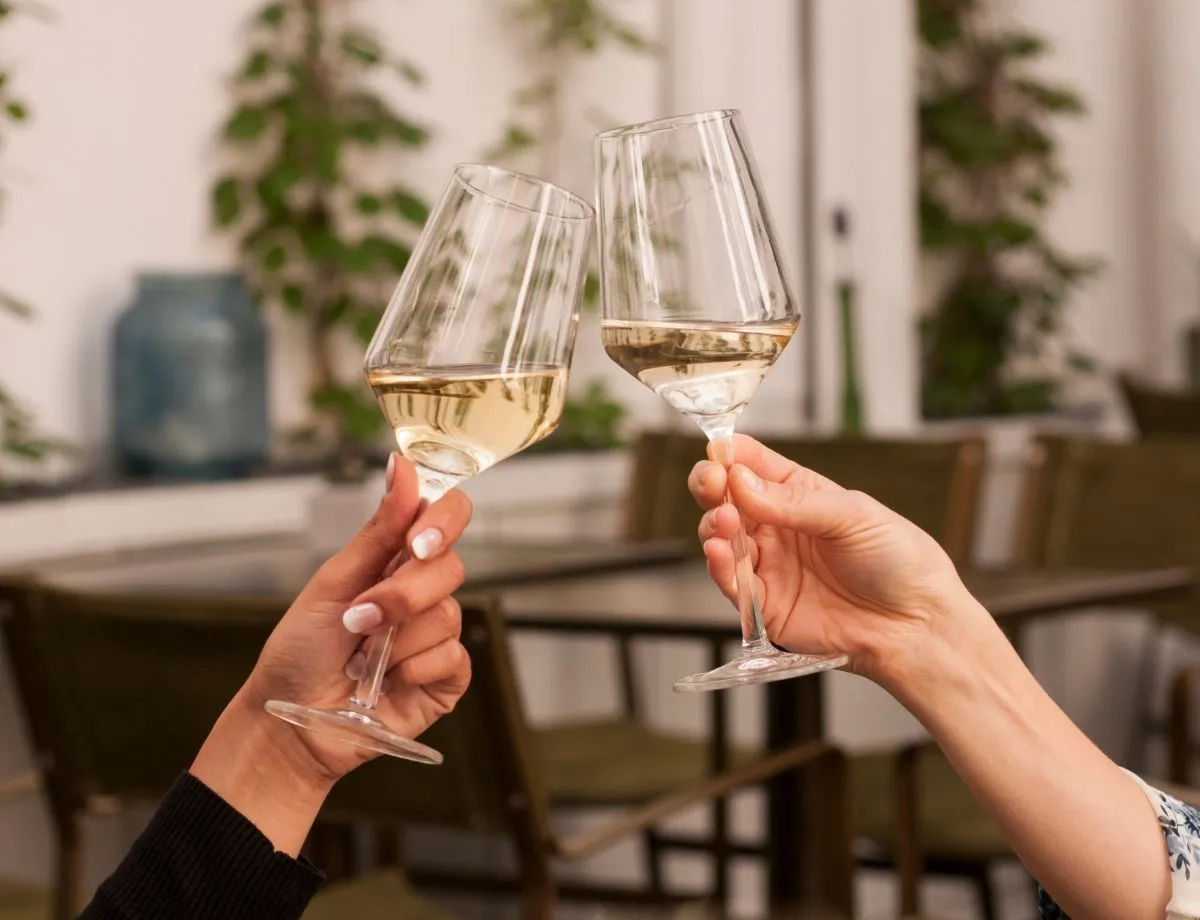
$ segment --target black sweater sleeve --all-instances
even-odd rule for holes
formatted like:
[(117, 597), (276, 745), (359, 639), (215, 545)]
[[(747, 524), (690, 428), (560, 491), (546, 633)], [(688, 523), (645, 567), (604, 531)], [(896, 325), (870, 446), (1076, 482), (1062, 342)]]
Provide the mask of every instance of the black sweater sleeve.
[(310, 863), (276, 852), (265, 836), (248, 820), (189, 773), (175, 783), (151, 821), (116, 871), (104, 882), (78, 920), (250, 920), (298, 920), (322, 882), (322, 876)]

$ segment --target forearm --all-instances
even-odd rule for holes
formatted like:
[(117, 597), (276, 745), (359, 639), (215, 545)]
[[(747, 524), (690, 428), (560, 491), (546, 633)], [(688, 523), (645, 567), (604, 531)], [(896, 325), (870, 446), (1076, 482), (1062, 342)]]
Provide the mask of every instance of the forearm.
[(184, 776), (177, 782), (120, 866), (101, 886), (79, 920), (156, 920), (168, 917), (177, 920), (300, 920), (322, 880), (315, 867), (279, 852), (249, 821), (193, 776)]
[(990, 617), (965, 591), (957, 611), (938, 619), (941, 630), (909, 654), (892, 656), (896, 668), (881, 681), (923, 722), (972, 791), (997, 822), (1018, 856), (1073, 920), (1162, 920), (1170, 895), (1170, 875), (1165, 845), (1154, 810), (1137, 784), (1094, 745), (1044, 692)]
[(294, 727), (268, 715), (257, 703), (240, 693), (220, 717), (191, 767), (191, 773), (244, 816), (281, 852), (293, 857), (297, 856), (333, 783), (332, 778), (320, 775), (297, 741)]
[(165, 917), (181, 920), (232, 920), (270, 917), (278, 920), (299, 919), (322, 881), (317, 869), (296, 858), (331, 784), (297, 758), (291, 730), (239, 694), (220, 717), (189, 772), (172, 789), (150, 823), (116, 871), (102, 885), (80, 920), (130, 920)]

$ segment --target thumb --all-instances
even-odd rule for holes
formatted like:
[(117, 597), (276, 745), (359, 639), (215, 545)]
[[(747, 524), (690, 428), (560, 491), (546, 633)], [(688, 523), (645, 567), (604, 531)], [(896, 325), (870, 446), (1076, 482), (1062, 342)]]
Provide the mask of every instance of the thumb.
[(771, 482), (761, 479), (745, 466), (735, 464), (730, 475), (730, 492), (740, 512), (754, 522), (789, 529), (811, 537), (824, 538), (842, 537), (871, 523), (871, 508), (860, 493), (848, 491), (830, 481), (814, 476), (808, 481), (801, 475), (794, 475), (784, 482)]
[(406, 548), (407, 533), (420, 507), (417, 473), (411, 463), (394, 452), (389, 458), (385, 495), (373, 515), (339, 552), (324, 563), (303, 592), (312, 600), (348, 602), (379, 581), (392, 561)]

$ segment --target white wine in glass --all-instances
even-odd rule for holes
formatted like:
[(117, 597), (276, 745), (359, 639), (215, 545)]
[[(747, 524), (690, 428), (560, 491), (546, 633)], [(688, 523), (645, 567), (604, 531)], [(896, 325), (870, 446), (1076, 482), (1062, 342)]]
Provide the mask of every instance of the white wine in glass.
[[(567, 191), (531, 177), (490, 166), (467, 165), (457, 167), (418, 244), (368, 348), (364, 370), (401, 453), (415, 465), (422, 499), (432, 503), (458, 484), (547, 436), (558, 425), (564, 405), (594, 211), (586, 202)], [(443, 757), (435, 750), (392, 732), (381, 717), (381, 686), (389, 664), (395, 627), (368, 639), (366, 672), (346, 705), (323, 710), (283, 701), (269, 701), (267, 710), (293, 724), (383, 754), (426, 763), (440, 763)]]
[(768, 371), (796, 331), (796, 322), (705, 323), (613, 321), (602, 322), (602, 342), (609, 357), (620, 367), (648, 387), (713, 437), (734, 426)]
[(551, 365), (506, 371), (502, 365), (469, 365), (438, 368), (383, 367), (369, 371), (367, 377), (402, 454), (414, 463), (424, 480), (444, 482), (446, 489), (543, 439), (557, 426), (564, 406), (568, 377), (567, 368)]
[[(605, 132), (597, 136), (596, 155), (603, 345), (611, 359), (698, 426), (711, 441), (720, 462), (733, 464), (733, 437), (739, 417), (794, 334), (800, 319), (782, 270), (740, 115), (731, 109), (664, 119)], [(676, 691), (711, 690), (801, 676), (845, 665), (846, 657), (795, 653), (776, 649), (767, 636), (744, 527), (732, 539), (743, 638), (741, 655), (715, 670), (675, 681)]]

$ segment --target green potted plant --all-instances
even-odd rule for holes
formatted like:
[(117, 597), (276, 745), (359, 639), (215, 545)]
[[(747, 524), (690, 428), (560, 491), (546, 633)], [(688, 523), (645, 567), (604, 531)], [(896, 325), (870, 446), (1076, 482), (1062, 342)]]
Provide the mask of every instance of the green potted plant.
[[(0, 462), (0, 493), (4, 490), (7, 470), (28, 468), (43, 462), (53, 455), (67, 449), (65, 442), (48, 436), (40, 430), (28, 408), (0, 383)], [(0, 65), (0, 125), (18, 125), (29, 121), (30, 111), (28, 103), (12, 90), (12, 73), (9, 67)], [(10, 293), (0, 290), (0, 315), (26, 321), (34, 315), (33, 308)], [(9, 2), (0, 2), (0, 25), (8, 23), (17, 11), (17, 6)], [(44, 8), (36, 4), (30, 4), (27, 10), (44, 15)]]
[[(501, 138), (485, 155), (490, 160), (521, 163), (529, 162), (538, 175), (553, 179), (560, 174), (565, 126), (565, 88), (579, 59), (609, 46), (618, 46), (637, 53), (650, 53), (652, 44), (601, 0), (520, 0), (512, 10), (513, 19), (519, 25), (533, 77), (515, 93), (513, 111), (502, 130)], [(624, 445), (621, 430), (626, 412), (599, 378), (578, 382), (567, 400), (559, 428), (530, 452), (531, 456), (560, 452), (613, 450)], [(595, 311), (599, 292), (598, 280), (594, 272), (588, 274), (584, 295), (584, 310)]]
[[(307, 352), (307, 389), (312, 418), (300, 437), (320, 460), (330, 487), (323, 499), (346, 507), (347, 524), (360, 516), (365, 494), (361, 486), (384, 435), (384, 420), (362, 378), (357, 358), (370, 338), (430, 209), (424, 197), (397, 176), (395, 165), (427, 145), (428, 130), (396, 110), (374, 88), (382, 78), (420, 86), (424, 76), (414, 64), (389, 50), (376, 32), (352, 15), (355, 0), (272, 0), (253, 13), (246, 32), (246, 53), (232, 83), (232, 108), (220, 132), (228, 167), (213, 184), (210, 201), (216, 226), (236, 240), (243, 269), (265, 307), (282, 311), (301, 328)], [(314, 528), (323, 533), (339, 529), (317, 521)]]
[(1100, 267), (1096, 260), (1063, 253), (1045, 234), (1042, 223), (1056, 193), (1068, 181), (1059, 162), (1053, 131), (1055, 120), (1083, 115), (1084, 101), (1071, 89), (1040, 79), (1034, 66), (1048, 48), (1042, 37), (1006, 23), (994, 0), (919, 0), (920, 80), (919, 119), (919, 212), (922, 253), (935, 270), (937, 291), (920, 324), (923, 414), (930, 419), (1054, 412), (1063, 408), (1064, 384), (1074, 375), (1091, 371), (1092, 362), (1070, 346), (1063, 313), (1074, 291)]

